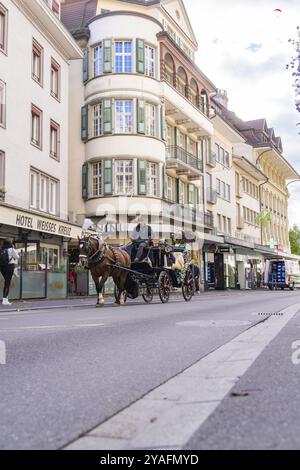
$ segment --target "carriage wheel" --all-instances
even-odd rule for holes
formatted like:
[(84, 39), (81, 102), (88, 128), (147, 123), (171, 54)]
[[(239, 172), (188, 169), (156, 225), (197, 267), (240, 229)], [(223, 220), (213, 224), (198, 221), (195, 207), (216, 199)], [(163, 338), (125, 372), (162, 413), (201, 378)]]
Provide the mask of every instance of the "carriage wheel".
[(187, 271), (183, 282), (182, 291), (184, 299), (188, 302), (191, 301), (192, 297), (194, 296), (195, 290), (195, 284), (193, 274), (190, 268)]
[(143, 293), (142, 296), (143, 300), (148, 304), (152, 302), (154, 294), (154, 289), (152, 288), (146, 288)]
[[(114, 293), (115, 300), (116, 302), (118, 301), (119, 291), (118, 287), (115, 284)], [(126, 304), (127, 298), (127, 293), (125, 290), (124, 297), (124, 301)]]
[(160, 274), (159, 278), (158, 283), (159, 296), (162, 303), (167, 303), (169, 300), (171, 289), (171, 280), (169, 274), (164, 271)]

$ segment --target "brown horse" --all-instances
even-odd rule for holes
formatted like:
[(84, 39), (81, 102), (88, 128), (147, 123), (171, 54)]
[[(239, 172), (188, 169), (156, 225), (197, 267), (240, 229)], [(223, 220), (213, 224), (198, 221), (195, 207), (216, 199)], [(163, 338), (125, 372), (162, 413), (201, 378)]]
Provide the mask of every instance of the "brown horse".
[(79, 254), (81, 261), (84, 261), (86, 266), (90, 271), (95, 284), (98, 297), (97, 305), (104, 305), (103, 288), (108, 278), (112, 277), (118, 289), (119, 295), (116, 304), (121, 305), (125, 305), (125, 288), (128, 275), (128, 272), (119, 268), (125, 268), (130, 269), (131, 265), (130, 256), (123, 250), (119, 248), (114, 248), (110, 246), (103, 241), (91, 236), (87, 236), (79, 240)]

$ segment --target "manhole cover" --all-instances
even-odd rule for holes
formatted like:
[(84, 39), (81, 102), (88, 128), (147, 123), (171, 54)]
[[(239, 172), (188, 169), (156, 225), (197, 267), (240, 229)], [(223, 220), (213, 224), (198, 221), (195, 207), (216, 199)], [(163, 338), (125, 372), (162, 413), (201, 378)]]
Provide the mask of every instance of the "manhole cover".
[(177, 323), (178, 326), (195, 327), (205, 327), (203, 328), (212, 327), (231, 327), (244, 326), (248, 326), (252, 324), (250, 321), (228, 320), (209, 320), (207, 321), (203, 320), (200, 320), (196, 321), (189, 321), (181, 322)]

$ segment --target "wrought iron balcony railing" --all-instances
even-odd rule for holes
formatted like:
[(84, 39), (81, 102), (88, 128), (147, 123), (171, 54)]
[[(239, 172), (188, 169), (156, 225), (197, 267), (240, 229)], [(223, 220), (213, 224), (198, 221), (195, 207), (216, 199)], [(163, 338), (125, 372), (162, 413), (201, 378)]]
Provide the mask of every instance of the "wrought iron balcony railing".
[(179, 163), (183, 163), (184, 165), (193, 169), (200, 173), (203, 172), (203, 161), (198, 159), (196, 156), (188, 152), (184, 149), (178, 146), (168, 146), (167, 149), (166, 157), (167, 163), (171, 161), (174, 161)]

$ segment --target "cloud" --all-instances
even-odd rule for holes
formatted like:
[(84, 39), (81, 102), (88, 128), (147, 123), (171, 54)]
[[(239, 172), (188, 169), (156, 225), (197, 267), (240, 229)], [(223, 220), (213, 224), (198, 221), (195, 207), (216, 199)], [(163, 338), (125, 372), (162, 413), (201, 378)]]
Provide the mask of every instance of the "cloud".
[(246, 49), (247, 50), (248, 50), (255, 53), (256, 52), (262, 48), (262, 44), (251, 43)]

